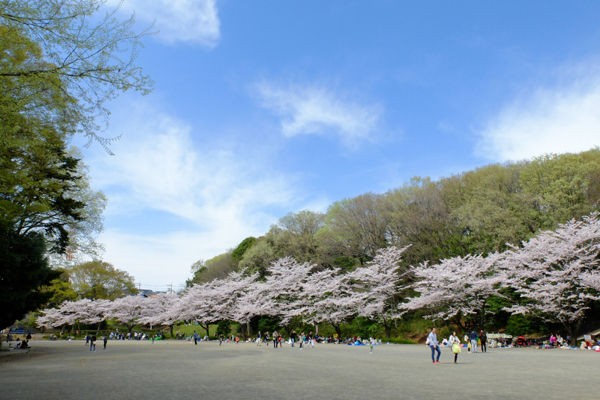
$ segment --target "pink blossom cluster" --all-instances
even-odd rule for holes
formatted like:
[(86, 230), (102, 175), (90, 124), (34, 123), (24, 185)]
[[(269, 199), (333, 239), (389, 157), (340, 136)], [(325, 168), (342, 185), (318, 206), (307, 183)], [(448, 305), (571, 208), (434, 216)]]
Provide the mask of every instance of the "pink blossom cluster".
[(208, 325), (223, 320), (229, 320), (246, 323), (256, 316), (270, 316), (279, 318), (284, 323), (297, 316), (311, 323), (325, 321), (339, 323), (357, 315), (362, 315), (375, 318), (397, 318), (399, 314), (394, 299), (401, 277), (397, 272), (403, 249), (389, 247), (379, 251), (372, 262), (347, 274), (342, 274), (339, 269), (320, 269), (316, 264), (300, 263), (289, 257), (282, 258), (272, 263), (264, 280), (259, 279), (258, 274), (231, 273), (226, 278), (192, 286), (180, 294), (164, 293), (148, 297), (128, 296), (112, 301), (87, 299), (64, 303), (58, 308), (44, 310), (38, 320), (38, 326), (51, 327), (69, 326), (76, 323), (93, 324), (109, 319), (114, 319), (130, 327), (137, 325), (171, 325), (179, 321), (195, 321), (207, 329)]
[[(411, 269), (415, 282), (407, 287), (418, 293), (400, 306), (405, 310), (428, 310), (431, 319), (461, 318), (468, 315), (486, 316), (488, 302), (492, 296), (503, 297), (514, 304), (503, 309), (512, 313), (532, 314), (570, 328), (583, 318), (592, 303), (600, 300), (600, 222), (596, 212), (579, 220), (573, 220), (561, 225), (554, 231), (545, 231), (519, 246), (513, 246), (505, 252), (445, 259), (436, 264), (423, 263)], [(507, 291), (513, 292), (513, 297), (506, 298)]]

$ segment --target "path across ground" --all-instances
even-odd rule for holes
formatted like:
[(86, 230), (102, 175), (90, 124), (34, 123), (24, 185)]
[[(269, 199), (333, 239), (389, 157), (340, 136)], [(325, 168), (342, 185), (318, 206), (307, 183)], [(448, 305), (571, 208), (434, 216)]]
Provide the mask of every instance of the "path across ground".
[(321, 344), (301, 350), (287, 346), (278, 349), (247, 343), (234, 343), (203, 342), (197, 345), (184, 341), (145, 342), (109, 341), (106, 352), (99, 340), (96, 352), (90, 352), (83, 341), (32, 341), (32, 351), (26, 354), (0, 352), (0, 399), (120, 400), (151, 399), (217, 399), (306, 400), (327, 399), (353, 400), (384, 399), (495, 399), (594, 400), (599, 398), (600, 353), (575, 350), (491, 349), (486, 353), (461, 353), (458, 364), (454, 365), (449, 349), (443, 349), (441, 364), (432, 365), (428, 348), (424, 345), (382, 345), (369, 352), (369, 348), (330, 344)]

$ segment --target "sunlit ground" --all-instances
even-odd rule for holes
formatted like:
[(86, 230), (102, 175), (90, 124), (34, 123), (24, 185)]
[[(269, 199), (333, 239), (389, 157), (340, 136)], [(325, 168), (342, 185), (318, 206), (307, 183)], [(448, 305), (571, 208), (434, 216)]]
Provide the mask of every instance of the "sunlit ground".
[(321, 344), (301, 350), (286, 345), (280, 349), (247, 343), (234, 343), (203, 342), (197, 345), (185, 341), (145, 342), (109, 341), (106, 351), (99, 340), (96, 352), (90, 352), (83, 341), (33, 341), (31, 351), (27, 354), (3, 351), (0, 357), (0, 399), (235, 399), (437, 399), (598, 399), (598, 378), (600, 374), (600, 353), (575, 350), (491, 349), (486, 353), (460, 353), (458, 364), (454, 364), (449, 349), (443, 349), (441, 364), (432, 365), (429, 350), (425, 345), (377, 345), (371, 354), (368, 346), (357, 347), (331, 344)]

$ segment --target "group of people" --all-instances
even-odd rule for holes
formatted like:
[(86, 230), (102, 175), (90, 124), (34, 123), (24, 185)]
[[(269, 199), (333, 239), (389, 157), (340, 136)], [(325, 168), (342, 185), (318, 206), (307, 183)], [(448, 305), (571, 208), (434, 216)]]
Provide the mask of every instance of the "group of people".
[[(268, 347), (271, 340), (274, 348), (280, 347), (281, 348), (284, 341), (284, 337), (280, 333), (275, 330), (270, 335), (268, 331), (263, 334), (259, 332), (255, 340), (258, 346), (264, 344)], [(297, 334), (295, 330), (290, 333), (289, 342), (291, 347), (295, 347), (295, 344), (298, 343), (301, 350), (305, 344), (314, 347), (315, 341), (315, 337), (312, 332), (312, 331), (307, 334), (303, 332), (301, 334)]]
[[(96, 346), (97, 336), (95, 335), (86, 335), (86, 343), (84, 344), (88, 345), (89, 343), (89, 350), (95, 352), (96, 350)], [(102, 338), (103, 342), (103, 349), (106, 350), (108, 340), (108, 336), (104, 335)]]
[[(472, 352), (478, 352), (478, 344), (481, 348), (481, 352), (487, 352), (487, 334), (481, 329), (478, 335), (474, 330), (469, 334), (465, 335), (463, 339), (468, 344), (467, 349)], [(432, 363), (436, 364), (440, 364), (441, 351), (439, 341), (438, 341), (436, 328), (432, 328), (427, 338), (426, 343), (431, 348), (431, 355)], [(443, 339), (443, 344), (450, 347), (454, 356), (454, 363), (458, 363), (458, 356), (462, 350), (461, 340), (454, 330), (447, 340)]]

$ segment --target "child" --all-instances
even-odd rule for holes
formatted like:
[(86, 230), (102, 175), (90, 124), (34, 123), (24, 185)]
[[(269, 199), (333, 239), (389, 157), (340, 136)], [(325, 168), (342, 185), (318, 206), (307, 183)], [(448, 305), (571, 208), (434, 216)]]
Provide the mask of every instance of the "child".
[(458, 337), (454, 331), (450, 337), (449, 337), (448, 341), (451, 347), (452, 351), (454, 355), (454, 363), (457, 363), (457, 359), (458, 355), (461, 351), (461, 347), (460, 343), (461, 343)]

